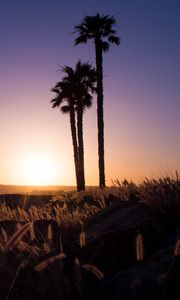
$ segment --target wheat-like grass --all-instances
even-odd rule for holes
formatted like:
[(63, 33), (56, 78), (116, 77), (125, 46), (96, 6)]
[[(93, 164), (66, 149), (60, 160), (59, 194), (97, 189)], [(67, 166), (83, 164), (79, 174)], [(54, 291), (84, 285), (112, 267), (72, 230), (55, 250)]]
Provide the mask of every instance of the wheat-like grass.
[(48, 232), (47, 236), (49, 241), (52, 241), (53, 238), (52, 227), (50, 223), (48, 226)]
[(7, 243), (5, 247), (4, 251), (7, 252), (17, 245), (22, 238), (27, 232), (27, 230), (28, 232), (31, 225), (31, 222), (28, 223), (22, 226), (22, 228), (18, 230), (18, 231), (14, 233)]
[(4, 246), (0, 241), (0, 251), (3, 252), (4, 252)]
[(37, 246), (31, 246), (31, 254), (38, 257), (42, 254), (42, 250)]
[(27, 251), (25, 252), (31, 252), (31, 248), (26, 242), (22, 241), (20, 241), (17, 245), (17, 247), (18, 251), (23, 252)]
[(136, 237), (136, 257), (137, 261), (142, 261), (144, 257), (144, 239), (143, 237), (139, 232)]
[(32, 221), (36, 221), (40, 219), (39, 217), (38, 210), (36, 206), (31, 206), (31, 208), (29, 208), (28, 212), (30, 216)]
[(80, 234), (80, 246), (81, 248), (85, 246), (86, 244), (86, 235), (84, 231), (83, 225), (83, 221), (82, 224), (82, 230)]
[(33, 223), (31, 223), (31, 225), (29, 229), (30, 231), (30, 237), (31, 241), (34, 241), (36, 238), (35, 234), (34, 229)]
[(48, 242), (44, 241), (43, 245), (43, 249), (44, 251), (47, 255), (50, 254), (51, 250), (50, 246)]
[(88, 264), (84, 264), (83, 266), (82, 264), (82, 268), (87, 270), (93, 273), (98, 279), (103, 279), (104, 277), (104, 273), (103, 275), (102, 271), (99, 270), (96, 266)]
[(174, 252), (174, 256), (176, 256), (180, 255), (180, 239), (178, 239), (175, 246)]
[(43, 270), (55, 262), (63, 259), (66, 257), (64, 253), (59, 253), (61, 254), (48, 258), (50, 259), (45, 260), (36, 266), (35, 269), (38, 273), (39, 272)]
[(82, 231), (80, 234), (80, 246), (81, 248), (85, 246), (86, 244), (86, 237), (85, 232)]
[(30, 220), (29, 216), (24, 209), (23, 209), (19, 207), (17, 207), (17, 211), (19, 215), (19, 216), (22, 220), (29, 221)]
[(4, 228), (2, 226), (1, 230), (2, 238), (4, 243), (6, 244), (8, 240), (7, 234)]
[(20, 224), (19, 221), (16, 225), (17, 230), (20, 230), (22, 228), (22, 224)]

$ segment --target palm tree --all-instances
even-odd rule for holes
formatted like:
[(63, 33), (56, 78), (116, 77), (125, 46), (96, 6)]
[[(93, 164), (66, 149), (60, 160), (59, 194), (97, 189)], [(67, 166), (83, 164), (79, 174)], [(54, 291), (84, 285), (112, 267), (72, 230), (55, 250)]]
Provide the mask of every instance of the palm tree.
[(90, 39), (92, 39), (95, 45), (96, 70), (97, 72), (97, 114), (98, 136), (98, 145), (99, 167), (99, 186), (103, 188), (105, 185), (105, 176), (104, 153), (104, 124), (103, 101), (103, 52), (107, 52), (109, 50), (110, 44), (114, 44), (119, 45), (120, 41), (120, 38), (116, 36), (116, 30), (112, 28), (116, 25), (116, 19), (107, 15), (100, 15), (99, 13), (93, 16), (87, 16), (83, 19), (79, 25), (75, 26), (75, 33), (79, 34), (75, 41), (75, 45), (82, 43), (86, 43)]
[(84, 152), (83, 131), (83, 114), (86, 108), (87, 108), (91, 107), (92, 103), (92, 93), (96, 91), (95, 82), (96, 84), (96, 74), (95, 70), (90, 64), (86, 63), (83, 64), (79, 61), (76, 65), (76, 83), (77, 89), (75, 93), (76, 95), (76, 101), (77, 121), (77, 125), (78, 143), (79, 165), (79, 173), (81, 186), (81, 190), (85, 190), (85, 185), (84, 164)]
[(71, 81), (73, 77), (70, 71), (72, 71), (66, 67), (65, 67), (61, 70), (64, 71), (67, 75), (67, 76), (63, 78), (61, 82), (57, 82), (57, 83), (53, 89), (52, 87), (52, 91), (56, 93), (56, 97), (51, 100), (53, 108), (57, 107), (61, 107), (62, 114), (63, 113), (69, 113), (70, 121), (71, 132), (73, 147), (74, 158), (75, 168), (76, 180), (77, 188), (78, 192), (80, 188), (79, 186), (78, 171), (78, 152), (77, 135), (76, 131), (75, 114), (74, 104), (73, 91), (73, 86), (71, 82)]
[(76, 179), (77, 186), (77, 190), (80, 191), (85, 189), (84, 163), (84, 154), (83, 131), (83, 114), (86, 107), (90, 107), (92, 98), (90, 92), (95, 91), (96, 74), (95, 70), (90, 65), (85, 63), (83, 65), (79, 60), (76, 65), (75, 70), (68, 66), (63, 67), (62, 71), (66, 74), (61, 81), (56, 84), (52, 91), (56, 93), (56, 97), (51, 100), (52, 106), (53, 108), (57, 107), (61, 107), (61, 111), (64, 113), (69, 113), (70, 119), (71, 132), (73, 145), (74, 158)]

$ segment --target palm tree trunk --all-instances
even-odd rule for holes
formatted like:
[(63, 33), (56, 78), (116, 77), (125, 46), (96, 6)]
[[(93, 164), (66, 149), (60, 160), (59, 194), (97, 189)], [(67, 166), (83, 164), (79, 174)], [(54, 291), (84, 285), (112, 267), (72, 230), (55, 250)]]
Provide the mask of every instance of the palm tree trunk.
[(77, 191), (79, 191), (81, 190), (80, 187), (79, 168), (79, 157), (78, 152), (77, 137), (76, 128), (75, 117), (74, 106), (72, 103), (70, 106), (70, 121), (71, 131), (73, 147), (74, 159), (75, 169), (76, 179)]
[(96, 61), (97, 81), (97, 116), (98, 136), (98, 146), (99, 166), (99, 185), (101, 188), (105, 187), (105, 173), (104, 152), (104, 122), (103, 101), (103, 65), (102, 50), (99, 39), (96, 39), (95, 42)]
[[(82, 103), (78, 103), (77, 112), (77, 120), (78, 138), (78, 143), (79, 149), (78, 147), (79, 157), (79, 177), (80, 183), (79, 181), (81, 191), (84, 191), (85, 189), (85, 180), (84, 163), (84, 150), (83, 133), (83, 110)], [(79, 102), (81, 102), (80, 100)]]

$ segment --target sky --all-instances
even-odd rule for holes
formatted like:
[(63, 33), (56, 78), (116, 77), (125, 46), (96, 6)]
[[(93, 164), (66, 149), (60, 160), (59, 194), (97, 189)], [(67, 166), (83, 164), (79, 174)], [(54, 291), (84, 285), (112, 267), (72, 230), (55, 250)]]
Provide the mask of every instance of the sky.
[[(56, 0), (0, 0), (0, 184), (35, 185), (75, 185), (75, 176), (69, 118), (57, 109), (52, 109), (50, 101), (54, 96), (50, 89), (64, 76), (59, 70), (60, 66), (68, 65), (74, 67), (78, 59), (95, 65), (94, 47), (91, 41), (86, 45), (74, 46), (74, 27), (87, 15), (93, 15), (98, 12), (114, 16), (117, 20), (117, 33), (121, 38), (121, 46), (112, 46), (108, 53), (104, 53), (104, 111), (105, 133), (105, 167), (107, 184), (111, 185), (113, 180), (126, 178), (140, 183), (146, 177), (174, 176), (175, 170), (180, 171), (180, 137), (179, 133), (180, 123), (180, 19), (180, 0), (128, 0), (124, 1), (110, 0), (68, 0), (64, 1)], [(93, 100), (93, 107), (85, 112), (84, 119), (85, 166), (86, 185), (98, 185), (97, 129), (96, 108), (96, 96)]]

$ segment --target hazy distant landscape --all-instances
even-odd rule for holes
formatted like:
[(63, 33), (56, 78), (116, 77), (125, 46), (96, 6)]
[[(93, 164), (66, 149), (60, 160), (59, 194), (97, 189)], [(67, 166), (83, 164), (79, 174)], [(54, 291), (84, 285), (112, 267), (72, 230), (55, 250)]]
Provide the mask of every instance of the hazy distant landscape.
[(9, 185), (1, 185), (0, 183), (0, 194), (31, 194), (38, 195), (43, 194), (48, 195), (52, 195), (57, 193), (57, 191), (63, 191), (67, 192), (68, 191), (74, 190), (77, 188), (74, 186), (27, 186)]

